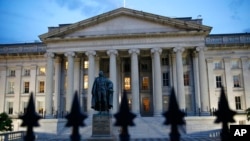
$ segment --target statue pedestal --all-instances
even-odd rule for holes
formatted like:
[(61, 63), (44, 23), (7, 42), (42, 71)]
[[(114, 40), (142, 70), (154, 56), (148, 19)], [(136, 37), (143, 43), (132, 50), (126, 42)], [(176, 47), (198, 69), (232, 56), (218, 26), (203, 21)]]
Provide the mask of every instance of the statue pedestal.
[(111, 137), (112, 135), (112, 116), (109, 114), (95, 114), (93, 115), (92, 126), (92, 137)]

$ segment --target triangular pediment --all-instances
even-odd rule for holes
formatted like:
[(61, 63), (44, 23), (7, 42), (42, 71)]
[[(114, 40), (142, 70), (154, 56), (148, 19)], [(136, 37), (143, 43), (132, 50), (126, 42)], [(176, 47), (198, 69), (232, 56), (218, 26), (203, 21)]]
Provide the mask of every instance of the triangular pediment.
[(187, 20), (182, 20), (174, 18), (165, 17), (148, 13), (143, 12), (125, 8), (120, 8), (94, 17), (76, 23), (57, 27), (52, 29), (47, 33), (43, 34), (39, 36), (42, 41), (49, 39), (58, 38), (62, 39), (65, 38), (76, 38), (97, 37), (101, 37), (119, 35), (127, 35), (142, 34), (173, 33), (187, 31), (195, 31), (200, 32), (200, 31), (209, 33), (212, 27), (205, 26), (199, 23), (192, 22)]

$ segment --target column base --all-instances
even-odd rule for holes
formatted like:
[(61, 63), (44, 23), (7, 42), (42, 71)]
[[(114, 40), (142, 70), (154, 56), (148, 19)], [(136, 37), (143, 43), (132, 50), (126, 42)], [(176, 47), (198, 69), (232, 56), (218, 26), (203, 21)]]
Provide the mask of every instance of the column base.
[(54, 118), (52, 114), (48, 114), (47, 116), (46, 114), (44, 118), (47, 119), (53, 119)]

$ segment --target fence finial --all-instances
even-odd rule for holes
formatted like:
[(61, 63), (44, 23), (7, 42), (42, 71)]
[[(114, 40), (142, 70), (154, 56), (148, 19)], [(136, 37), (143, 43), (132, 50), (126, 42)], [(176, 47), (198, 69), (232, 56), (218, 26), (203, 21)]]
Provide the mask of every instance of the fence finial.
[(185, 124), (185, 121), (183, 119), (185, 115), (185, 113), (180, 110), (176, 99), (174, 88), (172, 88), (172, 91), (170, 96), (168, 112), (167, 110), (163, 115), (166, 119), (167, 120), (163, 123), (166, 125), (171, 125), (171, 129), (170, 138), (171, 141), (179, 141), (180, 139), (180, 133), (178, 131), (178, 126), (176, 125), (181, 125)]
[(24, 140), (27, 141), (33, 141), (35, 140), (35, 136), (33, 131), (33, 127), (35, 127), (40, 126), (38, 122), (39, 119), (41, 119), (41, 116), (40, 115), (36, 113), (35, 108), (35, 106), (33, 96), (33, 92), (31, 92), (28, 104), (26, 113), (23, 114), (25, 115), (18, 117), (23, 121), (21, 125), (23, 128), (23, 126), (27, 126), (27, 132), (25, 136), (24, 135)]
[(120, 141), (129, 141), (129, 139), (128, 126), (135, 126), (134, 122), (133, 124), (133, 119), (137, 116), (131, 112), (130, 112), (127, 98), (127, 94), (125, 90), (124, 90), (122, 99), (120, 108), (119, 112), (114, 115), (114, 116), (116, 119), (115, 126), (121, 126), (122, 128), (122, 130), (120, 134)]
[(81, 111), (79, 102), (78, 98), (78, 94), (76, 90), (74, 97), (70, 113), (67, 116), (66, 114), (66, 118), (68, 121), (65, 126), (68, 127), (72, 126), (73, 127), (72, 131), (72, 135), (70, 136), (71, 140), (72, 141), (80, 141), (81, 135), (80, 137), (79, 130), (79, 126), (84, 126), (86, 125), (82, 122), (87, 118), (87, 115), (83, 114)]
[(221, 86), (221, 92), (219, 101), (218, 106), (218, 110), (214, 113), (216, 116), (217, 117), (215, 121), (213, 122), (218, 123), (222, 122), (221, 139), (221, 141), (228, 141), (230, 137), (230, 135), (228, 125), (229, 122), (235, 122), (235, 119), (234, 121), (233, 117), (236, 113), (236, 112), (231, 110), (229, 107), (228, 103), (224, 90), (223, 86)]

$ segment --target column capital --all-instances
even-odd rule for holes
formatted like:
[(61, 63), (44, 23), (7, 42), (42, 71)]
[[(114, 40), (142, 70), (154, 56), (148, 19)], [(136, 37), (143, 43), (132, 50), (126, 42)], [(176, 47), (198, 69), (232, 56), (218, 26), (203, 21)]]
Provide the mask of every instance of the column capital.
[(46, 52), (44, 56), (48, 58), (52, 58), (56, 55), (52, 52), (47, 52), (47, 54)]
[(160, 48), (152, 48), (151, 51), (151, 53), (159, 52), (161, 54), (162, 53), (162, 49)]
[(181, 53), (186, 49), (182, 47), (176, 47), (172, 49), (174, 50), (173, 51), (177, 53), (177, 52), (181, 52)]
[(110, 57), (111, 54), (118, 55), (118, 51), (114, 49), (109, 50), (107, 51), (107, 55), (109, 55)]
[(75, 52), (67, 52), (63, 54), (67, 57), (74, 57), (76, 55)]
[(133, 54), (134, 53), (139, 54), (140, 52), (140, 50), (135, 48), (133, 49), (129, 49), (128, 53), (129, 51), (129, 54)]
[(86, 51), (85, 53), (87, 56), (91, 55), (95, 56), (93, 55), (96, 55), (96, 51)]
[(196, 46), (196, 51), (200, 52), (201, 51), (206, 51), (207, 49), (207, 47), (202, 46), (198, 46), (197, 48)]

